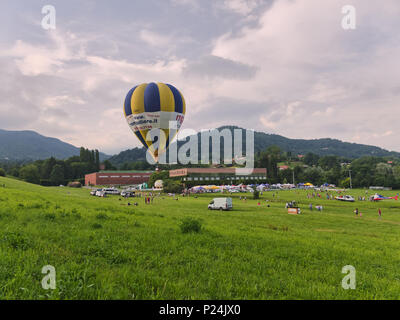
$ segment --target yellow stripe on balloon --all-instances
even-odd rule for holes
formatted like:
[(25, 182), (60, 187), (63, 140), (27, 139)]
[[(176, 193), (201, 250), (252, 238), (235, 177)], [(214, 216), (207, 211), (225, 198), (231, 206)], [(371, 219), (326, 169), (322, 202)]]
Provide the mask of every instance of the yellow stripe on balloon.
[(159, 89), (160, 103), (160, 111), (169, 112), (174, 112), (175, 110), (175, 104), (174, 97), (172, 92), (168, 86), (162, 83), (157, 83), (158, 89)]
[[(161, 83), (157, 83), (158, 89), (159, 89), (160, 103), (160, 111), (165, 112), (174, 112), (175, 110), (175, 100), (173, 94), (173, 93), (169, 87), (165, 84)], [(159, 156), (166, 151), (166, 143), (168, 139), (169, 131), (169, 129), (160, 129), (165, 135), (165, 139), (163, 142), (160, 138), (158, 149), (158, 156)]]
[(139, 85), (134, 91), (131, 98), (131, 105), (132, 113), (135, 114), (139, 114), (144, 112), (144, 92), (147, 85), (147, 83), (146, 83)]
[(165, 140), (163, 141), (160, 140), (159, 149), (159, 154), (161, 154), (165, 152), (166, 150), (166, 145), (168, 138), (169, 133), (169, 129), (161, 129), (164, 133)]
[(181, 92), (178, 90), (179, 94), (181, 95), (183, 106), (183, 110), (182, 112), (184, 116), (186, 112), (186, 105), (185, 100)]
[[(146, 129), (147, 130), (142, 130), (140, 131), (142, 135), (150, 153), (157, 162), (158, 160), (159, 155), (163, 153), (163, 151), (166, 147), (165, 142), (163, 144), (161, 140), (159, 142), (158, 140), (158, 145), (157, 150), (155, 147), (151, 138), (151, 136), (149, 140), (147, 138), (147, 134), (152, 130)], [(163, 130), (165, 133), (165, 130), (163, 129), (159, 129), (157, 130)], [(160, 136), (159, 139), (161, 139)]]
[(149, 149), (153, 151), (154, 148), (152, 148), (152, 142), (151, 140), (147, 140), (147, 135), (150, 130), (148, 129), (144, 129), (146, 130), (140, 130), (140, 134), (141, 133), (144, 140)]

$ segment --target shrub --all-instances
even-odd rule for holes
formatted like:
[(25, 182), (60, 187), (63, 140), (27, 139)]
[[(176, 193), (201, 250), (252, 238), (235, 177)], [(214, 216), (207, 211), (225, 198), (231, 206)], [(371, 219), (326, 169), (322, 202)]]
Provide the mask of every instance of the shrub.
[(44, 216), (45, 219), (48, 220), (54, 221), (56, 219), (56, 215), (53, 213), (45, 213)]
[(96, 215), (96, 218), (101, 220), (105, 220), (109, 218), (107, 215), (108, 214), (102, 213), (100, 213)]
[(29, 239), (27, 238), (22, 234), (18, 232), (5, 232), (0, 239), (0, 242), (4, 242), (10, 247), (14, 249), (18, 249), (25, 250), (29, 248), (30, 246)]
[(69, 187), (76, 188), (81, 188), (82, 186), (82, 185), (79, 181), (75, 181), (73, 182), (69, 182), (67, 186)]
[(139, 227), (142, 225), (137, 221), (134, 222), (134, 227)]
[(196, 219), (188, 217), (184, 219), (183, 219), (181, 224), (180, 227), (182, 233), (188, 233), (193, 232), (197, 233), (201, 231), (202, 225), (200, 221)]
[(258, 200), (256, 199), (260, 199), (260, 192), (255, 188), (254, 187), (253, 198), (253, 199)]
[(169, 179), (164, 181), (163, 190), (166, 193), (181, 193), (183, 189), (183, 187), (178, 181), (174, 181), (174, 180)]
[(0, 168), (0, 176), (6, 177), (5, 176), (6, 174), (4, 169), (2, 168)]
[(350, 177), (346, 178), (340, 181), (340, 187), (347, 188), (351, 187), (350, 186), (350, 178), (348, 178)]

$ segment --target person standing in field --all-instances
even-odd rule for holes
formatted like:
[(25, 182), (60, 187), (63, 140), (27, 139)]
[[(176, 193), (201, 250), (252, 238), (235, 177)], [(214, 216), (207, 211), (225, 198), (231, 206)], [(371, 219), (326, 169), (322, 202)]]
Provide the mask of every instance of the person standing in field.
[(381, 219), (381, 217), (382, 213), (380, 207), (378, 210), (379, 219)]
[(354, 212), (356, 216), (357, 218), (358, 216), (358, 214), (359, 212), (357, 207), (354, 211)]

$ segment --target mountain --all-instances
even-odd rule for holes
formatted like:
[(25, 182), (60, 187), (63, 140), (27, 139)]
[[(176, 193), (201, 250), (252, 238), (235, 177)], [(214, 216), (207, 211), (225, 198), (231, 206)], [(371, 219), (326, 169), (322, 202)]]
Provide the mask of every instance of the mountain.
[[(72, 145), (55, 138), (46, 137), (33, 131), (9, 131), (0, 129), (0, 161), (8, 160), (12, 161), (33, 160), (45, 159), (52, 156), (58, 159), (63, 159), (80, 154), (80, 149)], [(100, 159), (103, 160), (110, 157), (104, 153), (100, 153)]]
[[(305, 139), (292, 139), (284, 137), (280, 135), (273, 134), (269, 134), (262, 132), (254, 132), (254, 144), (255, 152), (262, 151), (273, 145), (280, 147), (284, 151), (289, 151), (294, 155), (305, 154), (310, 152), (321, 156), (330, 155), (334, 155), (351, 159), (358, 158), (364, 156), (373, 156), (382, 157), (387, 156), (400, 157), (400, 153), (383, 149), (379, 147), (361, 144), (345, 142), (335, 139), (328, 138), (307, 140)], [(145, 148), (135, 148), (127, 150), (113, 156), (109, 159), (111, 163), (117, 166), (127, 162), (141, 161), (145, 160)], [(246, 130), (235, 126), (224, 126), (216, 129), (218, 130), (227, 129), (232, 131), (236, 129)], [(178, 142), (178, 148), (186, 142)], [(200, 141), (200, 135), (198, 132), (198, 141)], [(223, 144), (221, 141), (221, 150)], [(245, 150), (245, 145), (242, 149)], [(243, 135), (243, 140), (245, 139)]]

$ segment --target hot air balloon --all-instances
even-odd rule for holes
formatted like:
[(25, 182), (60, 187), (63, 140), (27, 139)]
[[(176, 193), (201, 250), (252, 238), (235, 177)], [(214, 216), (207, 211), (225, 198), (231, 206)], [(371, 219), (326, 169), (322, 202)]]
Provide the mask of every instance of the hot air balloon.
[[(185, 101), (183, 96), (180, 91), (170, 84), (158, 83), (145, 83), (134, 87), (128, 93), (125, 99), (124, 108), (124, 114), (129, 126), (140, 141), (157, 162), (160, 155), (165, 152), (180, 128), (183, 122), (186, 110)], [(170, 133), (171, 121), (177, 123)], [(165, 139), (159, 138), (164, 136)]]

